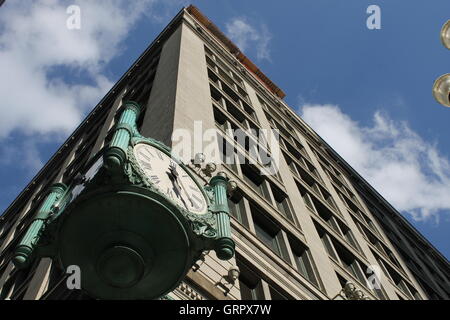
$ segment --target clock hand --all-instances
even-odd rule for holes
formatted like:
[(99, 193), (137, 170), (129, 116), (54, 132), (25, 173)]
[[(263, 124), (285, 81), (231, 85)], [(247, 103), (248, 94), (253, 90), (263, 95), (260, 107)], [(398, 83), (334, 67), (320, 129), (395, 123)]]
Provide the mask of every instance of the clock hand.
[(170, 180), (173, 186), (174, 191), (178, 198), (181, 196), (180, 187), (176, 178), (173, 174), (172, 172), (166, 172), (169, 177)]
[(191, 206), (195, 208), (194, 202), (186, 190), (187, 190), (184, 185), (181, 178), (179, 180), (177, 175), (177, 180), (182, 189), (190, 202)]
[(190, 196), (187, 192), (186, 189), (183, 184), (180, 178), (179, 181), (181, 185), (181, 189), (183, 190), (191, 204), (192, 207), (194, 207), (194, 203)]
[(174, 178), (176, 179), (177, 183), (184, 192), (190, 202), (192, 207), (196, 207), (194, 205), (194, 203), (189, 194), (187, 193), (186, 188), (185, 188), (181, 179), (179, 179), (179, 175), (176, 169), (176, 164), (173, 162), (171, 162), (169, 166), (169, 170), (170, 170)]
[(181, 190), (180, 184), (179, 186), (178, 180), (176, 176), (174, 176), (173, 172), (166, 172), (168, 175), (173, 185), (173, 189), (178, 198), (183, 202), (183, 204), (188, 211), (187, 203), (186, 205), (186, 203), (184, 199), (181, 195), (180, 188)]
[(172, 160), (169, 165), (169, 169), (172, 174), (175, 178), (178, 178), (178, 173), (176, 169), (176, 162), (175, 164)]

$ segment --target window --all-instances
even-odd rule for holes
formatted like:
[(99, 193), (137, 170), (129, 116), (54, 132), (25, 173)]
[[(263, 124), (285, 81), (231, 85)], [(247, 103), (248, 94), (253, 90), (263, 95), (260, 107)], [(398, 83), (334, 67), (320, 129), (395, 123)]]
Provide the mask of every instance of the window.
[(306, 278), (310, 282), (317, 286), (318, 282), (313, 268), (312, 259), (309, 252), (307, 248), (301, 244), (298, 240), (290, 239), (290, 242), (294, 257), (297, 267), (298, 272)]
[(335, 260), (337, 262), (339, 262), (339, 260), (335, 250), (331, 239), (325, 231), (321, 228), (316, 225), (319, 235), (326, 250), (329, 256)]
[(227, 100), (225, 100), (226, 102), (226, 108), (227, 110), (239, 123), (244, 124), (245, 117), (243, 113), (240, 110)]
[(335, 243), (335, 248), (338, 255), (341, 261), (343, 267), (363, 284), (366, 285), (366, 278), (358, 261), (349, 251), (339, 244)]
[(216, 64), (214, 63), (212, 59), (207, 56), (206, 57), (206, 61), (208, 65), (209, 66), (214, 70), (215, 70)]
[(351, 274), (365, 285), (366, 285), (366, 278), (361, 267), (359, 262), (351, 252), (342, 245), (328, 235), (323, 228), (321, 228), (316, 222), (315, 224), (316, 228), (322, 241), (325, 248), (328, 253), (336, 262), (340, 262), (341, 265)]
[(324, 170), (335, 184), (340, 188), (344, 188), (344, 186), (340, 180), (327, 169), (326, 169), (324, 165), (322, 165), (322, 167)]
[[(65, 169), (63, 176), (63, 183), (69, 185), (74, 176), (83, 169), (84, 166), (89, 159), (90, 155), (96, 141), (95, 136), (90, 136), (87, 140), (80, 145), (75, 152), (75, 157), (69, 165)], [(55, 176), (56, 176), (56, 171)]]
[[(392, 251), (390, 251), (387, 247), (383, 247), (386, 249), (384, 249), (390, 261), (402, 271), (404, 271), (400, 264), (396, 258)], [(442, 280), (441, 282), (443, 282)]]
[(255, 229), (257, 237), (264, 243), (272, 249), (272, 251), (273, 251), (279, 255), (281, 255), (281, 249), (278, 241), (277, 234), (277, 233), (272, 230), (270, 230), (264, 226), (260, 224), (255, 222)]
[(268, 191), (264, 185), (264, 178), (259, 174), (259, 170), (256, 168), (247, 164), (241, 164), (241, 167), (243, 175), (244, 180), (258, 193), (267, 199), (269, 199)]
[(257, 120), (256, 115), (254, 111), (250, 106), (245, 103), (243, 103), (244, 110), (253, 120)]
[(211, 50), (212, 49), (207, 48), (209, 47), (204, 46), (205, 51), (208, 55), (212, 56), (213, 54)]
[(358, 264), (355, 259), (354, 260), (351, 256), (347, 255), (344, 254), (343, 256), (342, 263), (345, 269), (355, 277), (359, 279), (362, 282), (366, 281), (365, 280), (363, 276), (362, 277), (361, 272), (359, 269)]
[(222, 89), (235, 103), (239, 104), (239, 96), (228, 86), (222, 82)]
[(267, 105), (263, 99), (258, 95), (257, 96), (258, 100), (260, 104), (264, 110), (267, 110)]
[(219, 64), (220, 68), (221, 68), (227, 72), (228, 73), (232, 72), (231, 71), (229, 67), (220, 59), (216, 56), (215, 55), (216, 59), (216, 62)]
[(322, 181), (322, 180), (319, 174), (318, 173), (317, 169), (310, 163), (308, 162), (310, 161), (304, 160), (304, 162), (306, 165), (306, 166), (311, 174), (312, 174), (321, 181)]
[(211, 96), (213, 99), (215, 101), (220, 105), (222, 106), (222, 96), (218, 90), (211, 85), (210, 86), (210, 90)]
[(215, 107), (213, 107), (213, 110), (215, 122), (218, 127), (225, 131), (227, 129), (226, 122), (227, 124), (227, 119), (224, 114)]
[(295, 148), (293, 146), (280, 136), (280, 142), (284, 143), (285, 146), (288, 152), (296, 159), (300, 159), (302, 157), (299, 151)]
[[(249, 98), (246, 92), (241, 87), (237, 86), (236, 85), (237, 90), (242, 97), (247, 101), (249, 101)], [(241, 100), (242, 104), (243, 103), (245, 102)]]
[(340, 230), (337, 222), (331, 211), (325, 206), (323, 205), (319, 202), (317, 202), (315, 206), (316, 210), (316, 211), (321, 218), (335, 231), (340, 234)]
[(241, 299), (244, 300), (262, 300), (259, 296), (262, 289), (260, 289), (260, 283), (258, 282), (252, 282), (252, 280), (248, 278), (247, 278), (243, 275), (242, 274), (239, 278), (240, 289), (241, 293)]
[(297, 186), (303, 199), (306, 206), (308, 208), (314, 212), (315, 212), (314, 206), (312, 201), (311, 197), (304, 187), (297, 183)]
[(219, 74), (229, 85), (233, 87), (234, 86), (234, 82), (229, 75), (225, 73), (222, 69), (219, 69)]
[(409, 290), (407, 285), (403, 279), (399, 279), (401, 280), (398, 280), (398, 282), (396, 282), (397, 287), (401, 289), (400, 290), (410, 297), (412, 297), (412, 296)]
[(347, 283), (352, 281), (349, 281), (343, 277), (338, 273), (337, 272), (335, 273), (337, 277), (342, 288), (343, 289), (344, 289)]
[(377, 229), (376, 229), (375, 225), (372, 220), (365, 215), (363, 215), (363, 217), (370, 229), (371, 229), (375, 232), (378, 233)]
[[(208, 66), (208, 76), (211, 82), (212, 82), (221, 90), (211, 87), (211, 95), (214, 100), (221, 104), (222, 100), (231, 99), (227, 104), (227, 109), (232, 104), (231, 100), (237, 105), (238, 108), (242, 109), (254, 120), (256, 120), (256, 116), (253, 110), (249, 104), (250, 100), (246, 91), (243, 85), (243, 81), (234, 73), (230, 69), (225, 63), (216, 57), (215, 60), (212, 59), (213, 55), (211, 52), (205, 49), (206, 53), (206, 62)], [(221, 93), (222, 91), (225, 95)], [(236, 111), (229, 111), (232, 112)]]
[(327, 192), (324, 188), (320, 187), (320, 189), (324, 199), (331, 207), (336, 209), (337, 208), (332, 197), (330, 193)]
[(237, 174), (238, 172), (236, 162), (237, 161), (235, 155), (236, 151), (233, 146), (229, 143), (227, 141), (225, 138), (218, 134), (217, 136), (218, 140), (219, 147), (220, 153), (220, 158), (223, 166), (224, 166), (230, 169), (235, 173)]
[(339, 225), (343, 235), (347, 243), (348, 243), (354, 248), (358, 250), (359, 248), (357, 243), (352, 232), (349, 227), (340, 222)]
[[(26, 270), (21, 270), (13, 269), (9, 274), (7, 279), (4, 283), (1, 289), (0, 294), (0, 299), (4, 300), (7, 299), (13, 300), (17, 299), (20, 300), (25, 292), (30, 281), (26, 281), (27, 279), (27, 274)], [(35, 265), (32, 267), (35, 269)]]
[(288, 256), (286, 250), (280, 228), (268, 218), (264, 212), (258, 207), (252, 203), (250, 203), (250, 208), (254, 223), (255, 231), (257, 238), (266, 245), (274, 252), (279, 256), (288, 261)]
[(388, 264), (384, 264), (384, 265), (389, 277), (390, 277), (398, 288), (405, 294), (411, 298), (414, 298), (412, 293), (410, 289), (415, 290), (407, 284), (405, 280), (401, 277), (401, 275), (390, 266)]
[(291, 171), (293, 171), (297, 176), (298, 174), (295, 163), (294, 162), (285, 152), (282, 152), (283, 155), (286, 161), (288, 166), (290, 167)]
[(360, 204), (357, 198), (349, 189), (344, 187), (344, 189), (352, 200), (357, 204), (360, 205)]
[(271, 300), (289, 300), (289, 299), (286, 295), (281, 293), (272, 286), (269, 285), (269, 293), (270, 291)]
[(314, 178), (301, 167), (299, 166), (297, 166), (297, 170), (302, 181), (310, 187), (317, 195), (321, 196), (321, 195), (318, 184), (317, 183)]
[(233, 77), (237, 82), (238, 84), (242, 86), (244, 85), (243, 80), (232, 71), (230, 71)]
[(240, 222), (246, 226), (247, 226), (246, 220), (245, 217), (245, 213), (244, 198), (241, 193), (242, 192), (236, 191), (235, 191), (232, 196), (228, 201), (230, 212), (230, 214), (234, 217)]
[[(359, 229), (365, 237), (373, 246), (377, 248), (378, 252), (392, 261), (402, 272), (403, 270), (398, 263), (396, 259), (392, 253), (389, 248), (380, 241), (369, 229), (360, 223), (353, 219)], [(392, 259), (393, 259), (395, 260), (393, 262)]]
[(291, 210), (289, 200), (286, 194), (277, 187), (276, 186), (272, 184), (271, 186), (273, 195), (278, 209), (283, 215), (292, 221), (292, 219), (293, 219)]
[(219, 79), (217, 75), (212, 71), (208, 68), (208, 76), (211, 81), (217, 85), (219, 84)]
[(240, 290), (241, 294), (241, 300), (263, 300), (265, 299), (262, 287), (261, 279), (245, 264), (244, 264), (237, 258), (237, 265), (240, 270), (239, 281)]

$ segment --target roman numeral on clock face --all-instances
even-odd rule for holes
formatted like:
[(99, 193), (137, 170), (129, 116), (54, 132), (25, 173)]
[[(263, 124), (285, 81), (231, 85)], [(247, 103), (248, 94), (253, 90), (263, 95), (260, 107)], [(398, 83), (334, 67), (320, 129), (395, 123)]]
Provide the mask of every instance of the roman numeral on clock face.
[(151, 175), (150, 177), (151, 181), (155, 184), (159, 184), (160, 182), (160, 180), (158, 176), (156, 175)]
[(151, 158), (155, 156), (149, 151), (150, 150), (144, 149), (141, 148), (138, 153), (138, 155), (144, 158), (148, 161), (151, 161)]
[(173, 200), (174, 196), (173, 190), (172, 190), (169, 188), (167, 188), (166, 194), (171, 198), (172, 198)]
[(152, 171), (152, 167), (151, 163), (144, 160), (142, 160), (141, 163), (143, 169), (146, 170)]
[[(202, 202), (201, 198), (196, 195), (197, 194), (192, 194), (191, 198), (193, 207), (197, 210), (201, 209), (202, 207), (200, 205)], [(193, 200), (195, 199), (196, 201)]]

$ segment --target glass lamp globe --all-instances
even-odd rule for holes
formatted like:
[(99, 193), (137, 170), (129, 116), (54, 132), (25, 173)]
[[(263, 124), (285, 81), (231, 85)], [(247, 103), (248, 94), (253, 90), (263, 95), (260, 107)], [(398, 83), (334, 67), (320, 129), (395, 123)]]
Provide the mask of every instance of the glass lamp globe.
[(442, 44), (448, 49), (450, 50), (450, 20), (448, 20), (443, 26), (441, 30), (440, 36)]
[(433, 89), (433, 95), (436, 100), (441, 104), (447, 107), (450, 107), (450, 74), (445, 74), (441, 76), (434, 82)]

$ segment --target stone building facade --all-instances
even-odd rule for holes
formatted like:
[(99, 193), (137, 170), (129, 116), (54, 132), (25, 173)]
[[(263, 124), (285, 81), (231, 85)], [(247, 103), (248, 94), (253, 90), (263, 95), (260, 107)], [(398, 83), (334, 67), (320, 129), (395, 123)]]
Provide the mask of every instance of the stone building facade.
[[(168, 295), (167, 299), (274, 299), (349, 299), (343, 290), (350, 281), (367, 299), (450, 299), (450, 268), (447, 260), (321, 138), (283, 101), (284, 93), (266, 76), (210, 21), (196, 7), (183, 8), (106, 95), (1, 216), (0, 227), (0, 299), (92, 299), (81, 290), (68, 290), (65, 284), (65, 273), (47, 258), (42, 259), (25, 270), (17, 270), (11, 262), (11, 256), (50, 185), (56, 182), (69, 183), (90, 159), (108, 144), (124, 100), (132, 99), (145, 108), (138, 121), (140, 133), (173, 146), (172, 133), (179, 128), (193, 132), (196, 123), (201, 123), (203, 129), (213, 128), (217, 131), (214, 142), (223, 162), (218, 167), (237, 183), (237, 189), (229, 200), (232, 218), (232, 231), (236, 246), (236, 258), (226, 262), (220, 261), (213, 252), (206, 253), (194, 266), (177, 289)], [(265, 174), (266, 169), (254, 148), (272, 155), (273, 150), (250, 142), (258, 140), (259, 129), (276, 129), (279, 133), (277, 173)], [(244, 143), (239, 143), (233, 133), (236, 129), (253, 130)], [(235, 282), (229, 274), (238, 268), (241, 273)], [(375, 270), (381, 285), (371, 287)], [(204, 179), (200, 169), (193, 167), (200, 181)], [(232, 152), (225, 152), (230, 144)]]

